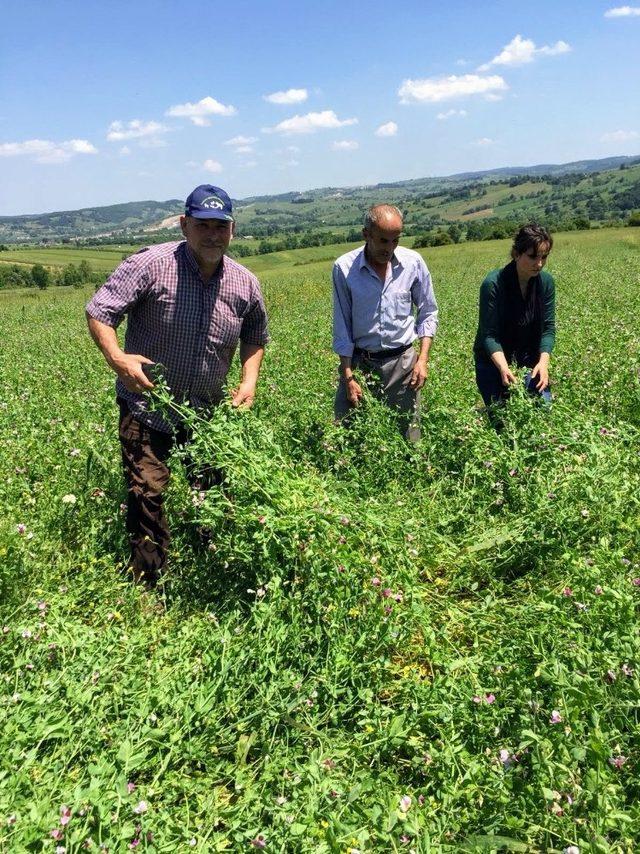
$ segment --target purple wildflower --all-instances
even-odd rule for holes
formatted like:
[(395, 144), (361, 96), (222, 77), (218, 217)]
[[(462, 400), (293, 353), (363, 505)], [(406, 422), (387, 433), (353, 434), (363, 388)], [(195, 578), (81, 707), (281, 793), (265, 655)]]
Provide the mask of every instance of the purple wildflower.
[(499, 757), (500, 761), (505, 769), (509, 767), (512, 763), (512, 757), (508, 750), (503, 748), (499, 752)]
[(559, 711), (557, 710), (552, 710), (551, 717), (550, 715), (549, 722), (552, 724), (556, 724), (561, 722), (562, 718)]
[(261, 834), (252, 839), (250, 843), (254, 848), (264, 849), (266, 846), (266, 838)]
[(608, 761), (614, 767), (619, 770), (627, 761), (627, 757), (622, 755), (614, 756), (610, 757)]

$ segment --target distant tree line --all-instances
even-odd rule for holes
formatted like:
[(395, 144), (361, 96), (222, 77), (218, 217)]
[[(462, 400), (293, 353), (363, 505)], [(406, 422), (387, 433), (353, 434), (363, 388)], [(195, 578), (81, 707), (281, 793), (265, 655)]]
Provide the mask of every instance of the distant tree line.
[(37, 288), (43, 290), (51, 286), (64, 286), (78, 288), (90, 283), (95, 284), (104, 281), (104, 275), (93, 271), (88, 261), (82, 260), (76, 265), (71, 263), (62, 268), (51, 269), (40, 264), (30, 266), (21, 264), (0, 264), (0, 289), (19, 288)]
[[(441, 227), (428, 233), (418, 234), (414, 242), (414, 248), (420, 248), (458, 243), (462, 240), (471, 241), (481, 241), (499, 239), (510, 239), (523, 223), (524, 219), (501, 219), (494, 218), (486, 220), (475, 220), (465, 224), (453, 223), (446, 227)], [(548, 218), (544, 220), (545, 225), (553, 231), (589, 230), (593, 225), (588, 217), (579, 216), (574, 218), (553, 220)], [(640, 227), (640, 209), (630, 214), (626, 221), (621, 219), (613, 219), (597, 225), (612, 227), (618, 227), (626, 225), (632, 227)]]

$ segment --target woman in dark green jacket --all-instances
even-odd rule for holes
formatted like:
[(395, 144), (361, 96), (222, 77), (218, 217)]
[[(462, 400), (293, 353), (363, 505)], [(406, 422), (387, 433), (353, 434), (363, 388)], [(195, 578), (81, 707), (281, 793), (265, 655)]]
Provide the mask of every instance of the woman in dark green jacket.
[(525, 377), (526, 389), (550, 402), (549, 379), (549, 359), (555, 340), (555, 284), (552, 276), (543, 269), (553, 245), (552, 237), (545, 228), (535, 223), (529, 223), (521, 228), (515, 236), (511, 253), (512, 261), (504, 267), (490, 272), (481, 285), (479, 307), (479, 323), (474, 345), (474, 355), (477, 385), (486, 406), (503, 401), (508, 395), (509, 389), (517, 380), (510, 366), (515, 363), (519, 368), (526, 367), (530, 369)]

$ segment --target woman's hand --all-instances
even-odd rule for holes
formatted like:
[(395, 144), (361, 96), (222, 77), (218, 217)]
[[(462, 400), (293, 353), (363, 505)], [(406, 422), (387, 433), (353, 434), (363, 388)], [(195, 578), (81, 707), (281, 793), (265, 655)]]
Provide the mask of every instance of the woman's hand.
[(517, 380), (510, 368), (502, 351), (497, 351), (491, 354), (491, 360), (499, 372), (503, 386), (507, 387), (517, 382)]
[(510, 369), (508, 365), (507, 365), (500, 369), (500, 373), (502, 384), (506, 387), (513, 384), (517, 382), (516, 378)]
[(539, 392), (544, 391), (549, 385), (548, 362), (548, 354), (543, 353), (531, 373), (531, 380), (537, 380), (535, 389)]

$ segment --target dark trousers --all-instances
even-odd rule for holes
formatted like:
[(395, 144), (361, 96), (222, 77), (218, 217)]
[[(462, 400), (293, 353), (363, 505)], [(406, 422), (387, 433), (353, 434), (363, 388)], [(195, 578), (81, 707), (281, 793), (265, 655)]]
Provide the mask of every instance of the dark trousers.
[[(174, 446), (189, 443), (189, 434), (184, 428), (179, 428), (172, 434), (156, 430), (135, 419), (124, 402), (119, 399), (120, 413), (119, 435), (121, 446), (123, 467), (128, 490), (126, 525), (131, 547), (130, 567), (136, 582), (144, 582), (148, 587), (156, 584), (166, 563), (170, 537), (163, 506), (163, 494), (171, 475), (167, 461)], [(188, 479), (192, 486), (206, 489), (221, 481), (220, 472), (212, 467), (199, 470), (188, 462), (186, 469)]]

